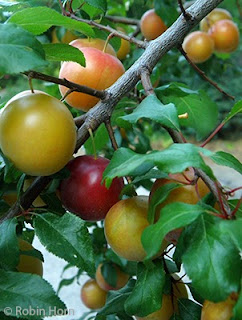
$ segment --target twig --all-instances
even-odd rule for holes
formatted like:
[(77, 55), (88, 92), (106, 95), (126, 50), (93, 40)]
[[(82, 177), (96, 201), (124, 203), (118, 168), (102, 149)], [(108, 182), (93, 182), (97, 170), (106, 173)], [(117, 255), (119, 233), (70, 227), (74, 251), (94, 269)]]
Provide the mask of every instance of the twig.
[(178, 0), (178, 4), (183, 15), (186, 21), (187, 21), (191, 20), (192, 16), (188, 13), (186, 11), (183, 5), (182, 0)]
[(108, 119), (105, 121), (105, 125), (109, 135), (112, 146), (115, 151), (118, 150), (118, 145), (115, 137), (114, 134), (111, 124), (110, 119)]
[(231, 217), (234, 217), (236, 213), (240, 207), (240, 206), (242, 202), (242, 198), (241, 197), (237, 204), (235, 208), (232, 212), (231, 215)]
[(86, 118), (86, 113), (82, 115), (78, 117), (77, 117), (74, 119), (75, 123), (75, 125), (78, 127), (76, 128), (80, 128), (84, 123)]
[(17, 215), (22, 212), (28, 210), (32, 203), (36, 198), (42, 192), (52, 179), (51, 176), (47, 176), (49, 177), (37, 177), (33, 182), (29, 188), (23, 194), (20, 198), (15, 204), (12, 208), (10, 208), (6, 215), (0, 218), (0, 223)]
[(242, 17), (242, 10), (239, 0), (236, 0), (236, 5), (238, 9), (240, 17), (241, 20)]
[(236, 99), (233, 96), (227, 93), (221, 88), (212, 80), (208, 78), (204, 72), (194, 63), (191, 60), (181, 46), (178, 49), (195, 71), (198, 72), (199, 75), (212, 85), (220, 92), (229, 98), (233, 100)]
[(204, 147), (207, 143), (211, 141), (214, 136), (222, 129), (225, 124), (223, 121), (209, 136), (200, 146), (200, 147)]
[(109, 26), (102, 25), (92, 20), (88, 20), (84, 19), (78, 17), (73, 14), (70, 14), (70, 18), (71, 18), (78, 21), (86, 23), (99, 29), (100, 30), (102, 30), (115, 34), (113, 35), (124, 39), (135, 44), (136, 45), (141, 48), (146, 48), (146, 43), (143, 41), (142, 41), (118, 31), (117, 30), (112, 28)]
[(139, 26), (140, 24), (140, 20), (136, 19), (128, 18), (127, 17), (115, 16), (105, 15), (105, 19), (106, 18), (111, 21), (116, 23), (120, 23), (130, 25), (135, 25)]
[(34, 71), (30, 71), (22, 73), (27, 76), (30, 79), (39, 79), (44, 81), (62, 85), (69, 88), (73, 91), (75, 91), (85, 93), (96, 97), (101, 99), (105, 99), (106, 97), (106, 92), (103, 90), (98, 90), (82, 85), (69, 81), (66, 79), (62, 79), (44, 74), (39, 72)]
[(141, 75), (141, 81), (144, 89), (147, 96), (149, 95), (153, 95), (154, 94), (154, 90), (150, 79), (150, 71), (146, 68), (142, 68)]

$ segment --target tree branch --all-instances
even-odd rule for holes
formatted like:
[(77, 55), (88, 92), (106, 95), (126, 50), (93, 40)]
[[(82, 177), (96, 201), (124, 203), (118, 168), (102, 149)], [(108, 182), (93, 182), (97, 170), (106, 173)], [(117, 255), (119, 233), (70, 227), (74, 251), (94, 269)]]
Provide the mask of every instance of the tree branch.
[[(223, 1), (221, 0), (198, 0), (186, 11), (192, 16), (191, 20), (187, 21), (181, 16), (174, 22), (172, 26), (156, 39), (146, 44), (147, 48), (142, 55), (111, 87), (106, 90), (106, 96), (94, 107), (87, 112), (84, 123), (81, 120), (81, 125), (78, 131), (76, 150), (88, 139), (89, 135), (88, 130), (92, 129), (94, 131), (98, 128), (100, 124), (108, 120), (111, 116), (113, 110), (115, 106), (121, 99), (124, 96), (134, 88), (141, 76), (141, 72), (145, 66), (148, 70), (152, 70), (161, 58), (171, 49), (176, 47), (181, 43), (188, 32), (211, 11)], [(52, 178), (50, 177), (40, 177), (35, 180), (34, 184), (24, 193), (19, 202), (8, 212), (7, 217), (10, 218), (22, 212), (23, 203), (22, 197), (25, 199), (29, 197), (28, 203), (30, 206), (32, 202), (48, 183), (45, 182)], [(202, 172), (199, 172), (211, 187), (213, 182), (207, 179)], [(89, 24), (96, 27), (101, 27), (92, 21)], [(114, 29), (107, 27), (106, 31), (113, 32)], [(141, 40), (140, 44), (143, 48), (144, 43)], [(75, 19), (84, 22), (88, 22), (82, 19)]]
[(205, 73), (194, 63), (191, 60), (181, 46), (180, 45), (179, 50), (181, 53), (192, 67), (199, 75), (213, 86), (220, 92), (226, 96), (227, 97), (234, 100), (235, 98), (229, 94), (227, 93), (214, 82), (214, 81), (207, 77)]
[(134, 25), (139, 26), (140, 22), (140, 20), (136, 19), (129, 18), (120, 16), (115, 16), (105, 15), (105, 19), (106, 18), (111, 21), (115, 23), (120, 23), (130, 25)]
[(103, 90), (98, 90), (82, 85), (69, 81), (66, 79), (62, 79), (44, 74), (42, 73), (30, 70), (31, 71), (25, 72), (22, 73), (25, 75), (30, 79), (37, 79), (57, 84), (62, 85), (69, 88), (73, 91), (74, 91), (85, 93), (94, 96), (98, 98), (103, 99), (106, 97), (106, 92)]

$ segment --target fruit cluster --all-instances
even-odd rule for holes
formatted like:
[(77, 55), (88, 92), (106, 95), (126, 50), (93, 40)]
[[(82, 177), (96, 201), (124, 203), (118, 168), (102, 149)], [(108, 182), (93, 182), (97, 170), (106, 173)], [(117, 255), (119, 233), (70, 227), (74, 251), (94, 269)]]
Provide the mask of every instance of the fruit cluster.
[(239, 42), (239, 30), (236, 24), (232, 20), (232, 16), (226, 9), (216, 8), (203, 19), (200, 23), (200, 31), (195, 31), (186, 36), (184, 40), (182, 45), (184, 50), (187, 54), (191, 61), (195, 63), (202, 63), (206, 61), (210, 58), (214, 51), (221, 53), (230, 53), (236, 50), (238, 46)]

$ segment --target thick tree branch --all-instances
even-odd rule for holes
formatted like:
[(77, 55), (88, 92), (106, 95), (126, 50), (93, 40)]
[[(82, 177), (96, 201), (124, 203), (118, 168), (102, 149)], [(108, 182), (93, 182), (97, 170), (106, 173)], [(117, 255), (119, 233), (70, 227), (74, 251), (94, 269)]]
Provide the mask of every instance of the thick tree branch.
[[(144, 67), (151, 71), (161, 58), (171, 49), (176, 47), (181, 43), (188, 32), (201, 20), (210, 12), (222, 2), (222, 0), (198, 0), (186, 11), (192, 16), (192, 20), (186, 21), (182, 15), (177, 19), (171, 27), (164, 32), (161, 36), (154, 40), (147, 43), (147, 47), (143, 54), (111, 87), (106, 90), (107, 96), (87, 113), (84, 123), (79, 127), (77, 140), (76, 151), (88, 138), (90, 128), (94, 131), (98, 128), (100, 124), (108, 120), (111, 116), (113, 110), (115, 106), (121, 99), (124, 96), (134, 88), (141, 76), (141, 72)], [(22, 197), (30, 196), (30, 204), (40, 192), (44, 189), (43, 184), (41, 189), (38, 185), (38, 193), (37, 190), (37, 185), (31, 186), (31, 191), (27, 190)], [(16, 204), (8, 213), (8, 218), (13, 217), (22, 211), (20, 204)], [(82, 19), (79, 21), (86, 22), (93, 26), (100, 28), (100, 26), (92, 21), (90, 22)], [(203, 173), (199, 172), (206, 181), (204, 182), (211, 184), (211, 189), (215, 182), (210, 183)], [(36, 179), (36, 184), (38, 179), (41, 181), (50, 178), (41, 177)], [(115, 31), (114, 29), (107, 27), (107, 31), (111, 32)], [(143, 41), (139, 44), (143, 47)], [(23, 203), (21, 198), (20, 203)]]
[(106, 97), (106, 92), (102, 90), (98, 90), (82, 85), (69, 81), (66, 79), (62, 79), (51, 76), (38, 72), (30, 70), (30, 71), (22, 73), (25, 75), (30, 79), (37, 79), (53, 83), (67, 87), (74, 91), (85, 93), (94, 96), (98, 98), (103, 99)]

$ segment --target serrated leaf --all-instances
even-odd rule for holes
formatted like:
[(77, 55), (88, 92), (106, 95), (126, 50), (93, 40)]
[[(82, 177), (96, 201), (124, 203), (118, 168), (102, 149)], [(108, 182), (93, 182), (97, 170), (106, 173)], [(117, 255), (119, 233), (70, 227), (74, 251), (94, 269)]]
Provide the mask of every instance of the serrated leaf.
[(44, 52), (45, 50), (46, 59), (50, 61), (73, 61), (78, 63), (83, 66), (85, 66), (85, 58), (83, 53), (78, 49), (74, 47), (67, 44), (57, 43), (53, 44), (43, 44)]
[(121, 289), (117, 291), (109, 291), (109, 292), (105, 306), (98, 312), (96, 319), (103, 319), (102, 316), (105, 316), (115, 314), (124, 313), (124, 306), (125, 302), (129, 296), (132, 291), (135, 284), (135, 280), (131, 279), (127, 284), (126, 286)]
[(223, 122), (225, 123), (227, 122), (233, 117), (237, 114), (240, 113), (242, 113), (242, 100), (239, 101), (234, 105), (232, 109), (226, 117)]
[(173, 103), (176, 107), (179, 115), (180, 114), (188, 113), (188, 119), (180, 119), (179, 121), (182, 126), (194, 128), (196, 130), (198, 141), (206, 136), (213, 130), (217, 123), (218, 117), (218, 108), (216, 103), (211, 99), (208, 96), (205, 92), (201, 90), (197, 92), (190, 93), (188, 89), (187, 93), (184, 89), (184, 87), (179, 84), (174, 83), (166, 88), (163, 87), (156, 90), (157, 94), (161, 101), (165, 103)]
[[(221, 219), (207, 214), (203, 214), (195, 221), (183, 231), (182, 244), (183, 253), (182, 260), (186, 273), (191, 280), (194, 287), (203, 298), (209, 300), (216, 302), (224, 300), (228, 297), (231, 292), (238, 292), (242, 268), (241, 261), (238, 249), (228, 234), (222, 232), (220, 228)], [(193, 264), (195, 260), (197, 264)]]
[(116, 177), (129, 176), (138, 176), (143, 175), (148, 172), (154, 167), (157, 166), (162, 171), (166, 173), (172, 173), (183, 172), (187, 168), (192, 166), (203, 169), (210, 177), (214, 177), (211, 170), (205, 163), (200, 154), (204, 149), (191, 144), (176, 144), (174, 143), (167, 149), (160, 151), (154, 151), (147, 154), (138, 154), (126, 148), (119, 148), (114, 154), (108, 166), (104, 172), (103, 176), (106, 181), (106, 185), (110, 186), (112, 179)]
[[(63, 313), (66, 309), (66, 306), (64, 304), (55, 293), (50, 284), (39, 276), (27, 273), (13, 272), (1, 270), (0, 277), (0, 311), (4, 311), (7, 306), (11, 311), (11, 316), (19, 316), (19, 310), (28, 309), (29, 311), (31, 307), (35, 312), (29, 312), (28, 319), (41, 319), (43, 316), (43, 311), (44, 311), (44, 316), (48, 316), (55, 315), (55, 310), (63, 310)], [(39, 310), (43, 310), (42, 312), (36, 312)]]
[(14, 219), (10, 219), (3, 221), (0, 225), (0, 268), (7, 269), (7, 270), (16, 268), (19, 262), (19, 249), (17, 237), (16, 232), (17, 222), (17, 218), (12, 218)]
[(47, 250), (75, 266), (79, 267), (81, 269), (86, 271), (92, 276), (95, 272), (94, 254), (90, 236), (83, 220), (76, 216), (70, 213), (67, 213), (60, 217), (50, 213), (46, 213), (37, 216), (34, 221), (34, 225), (36, 233), (41, 242), (47, 249)]
[(66, 29), (79, 31), (87, 36), (94, 37), (94, 32), (90, 26), (83, 22), (77, 21), (70, 18), (62, 15), (56, 11), (47, 7), (35, 7), (33, 8), (28, 8), (20, 11), (13, 14), (8, 21), (8, 23), (15, 23), (19, 25), (23, 28), (36, 35), (40, 35), (46, 31), (52, 26), (61, 26), (66, 28)]
[(165, 281), (165, 273), (163, 267), (163, 263), (160, 261), (158, 261), (148, 268), (142, 263), (138, 264), (137, 273), (137, 280), (134, 288), (132, 292), (128, 298), (125, 303), (125, 308), (126, 312), (130, 315), (136, 315), (140, 317), (143, 317), (160, 309), (162, 304), (162, 299), (163, 289)]
[(32, 34), (23, 29), (19, 26), (12, 24), (0, 24), (0, 72), (7, 74), (15, 74), (26, 71), (31, 69), (45, 66), (48, 64), (45, 60), (45, 54), (41, 44)]
[(182, 298), (183, 299), (178, 299), (178, 301), (179, 315), (181, 316), (182, 320), (200, 320), (201, 318), (201, 306), (192, 301), (191, 300)]
[(170, 103), (166, 105), (162, 104), (158, 98), (154, 95), (150, 95), (145, 98), (131, 114), (123, 116), (120, 118), (131, 123), (135, 123), (142, 118), (149, 119), (162, 124), (163, 126), (177, 130), (179, 130), (179, 123), (176, 109), (173, 103)]
[(204, 212), (204, 208), (199, 205), (194, 205), (176, 202), (165, 206), (161, 211), (160, 217), (158, 221), (154, 224), (149, 226), (144, 229), (141, 240), (144, 248), (147, 253), (146, 260), (151, 258), (158, 253), (161, 247), (163, 239), (167, 233), (173, 230), (187, 225), (195, 220)]

